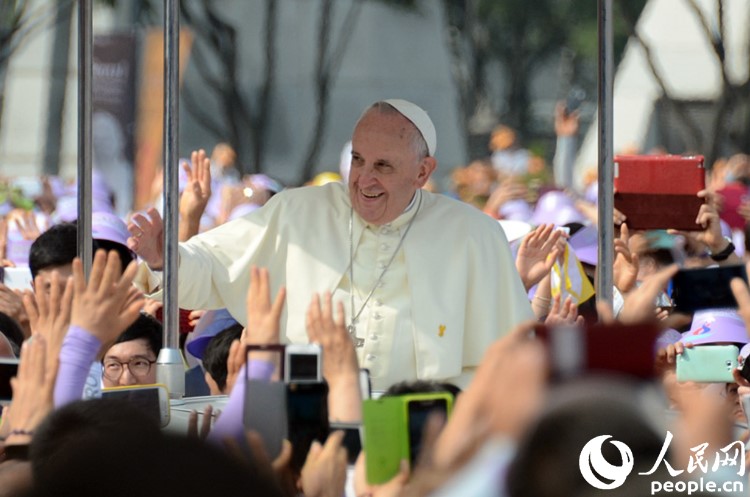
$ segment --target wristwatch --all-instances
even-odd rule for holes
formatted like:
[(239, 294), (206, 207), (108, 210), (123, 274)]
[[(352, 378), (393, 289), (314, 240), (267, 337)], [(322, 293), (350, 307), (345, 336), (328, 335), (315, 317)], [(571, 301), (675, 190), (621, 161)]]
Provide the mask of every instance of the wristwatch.
[(726, 260), (735, 250), (735, 246), (730, 238), (724, 237), (728, 244), (722, 251), (715, 253), (710, 253), (710, 258), (717, 262), (721, 262)]

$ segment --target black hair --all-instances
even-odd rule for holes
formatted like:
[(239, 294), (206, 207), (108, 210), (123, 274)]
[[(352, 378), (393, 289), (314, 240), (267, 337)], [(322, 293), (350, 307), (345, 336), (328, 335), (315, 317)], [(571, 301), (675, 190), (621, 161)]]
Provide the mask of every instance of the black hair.
[(125, 246), (119, 243), (107, 240), (95, 239), (93, 241), (93, 253), (100, 249), (104, 249), (108, 252), (113, 251), (117, 252), (121, 262), (121, 271), (124, 271), (127, 267), (134, 259), (133, 253)]
[(140, 313), (139, 317), (116, 339), (115, 344), (141, 339), (145, 339), (154, 355), (158, 355), (163, 343), (163, 327), (161, 323), (153, 317), (144, 313)]
[(235, 324), (218, 333), (210, 340), (203, 353), (202, 362), (204, 368), (218, 385), (219, 389), (223, 391), (226, 386), (227, 372), (227, 364), (230, 347), (233, 341), (240, 338), (243, 328), (242, 324)]
[[(65, 222), (53, 226), (38, 237), (33, 243), (30, 249), (29, 260), (29, 268), (34, 279), (40, 270), (57, 267), (70, 264), (77, 255), (77, 222)], [(109, 252), (113, 250), (118, 253), (123, 271), (134, 258), (132, 253), (125, 245), (107, 240), (93, 239), (93, 254), (99, 249), (103, 249)]]
[(0, 312), (0, 331), (9, 341), (14, 354), (18, 357), (20, 354), (20, 349), (24, 339), (23, 331), (20, 325), (16, 320), (4, 313)]
[[(131, 405), (107, 400), (93, 400), (71, 404), (52, 414), (38, 431), (32, 443), (31, 456), (35, 489), (33, 496), (73, 495), (80, 497), (92, 497), (105, 494), (111, 497), (166, 497), (190, 495), (213, 495), (250, 494), (261, 497), (278, 497), (282, 495), (272, 473), (259, 464), (242, 463), (218, 448), (197, 439), (162, 434), (151, 419)], [(51, 426), (65, 429), (56, 431), (50, 430)], [(85, 416), (80, 415), (80, 411), (87, 411)], [(40, 465), (40, 456), (45, 463)]]
[(454, 400), (462, 390), (458, 387), (450, 383), (422, 380), (415, 381), (404, 381), (392, 385), (383, 393), (383, 397), (423, 393), (429, 393), (446, 392), (451, 393)]
[(66, 222), (55, 225), (43, 233), (35, 240), (31, 246), (29, 256), (29, 267), (31, 272), (32, 278), (35, 278), (40, 270), (57, 267), (70, 264), (77, 255), (77, 229), (75, 224)]

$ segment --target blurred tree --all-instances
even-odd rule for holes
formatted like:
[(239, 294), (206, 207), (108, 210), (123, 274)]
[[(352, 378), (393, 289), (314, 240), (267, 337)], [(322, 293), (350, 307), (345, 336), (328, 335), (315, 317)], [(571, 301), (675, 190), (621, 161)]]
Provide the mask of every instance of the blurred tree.
[[(726, 25), (725, 10), (725, 0), (715, 0), (713, 11), (707, 12), (701, 9), (696, 0), (684, 0), (698, 20), (704, 36), (711, 46), (720, 70), (721, 82), (721, 90), (718, 97), (712, 102), (699, 102), (709, 107), (709, 123), (690, 110), (694, 103), (676, 98), (668, 88), (654, 56), (652, 48), (639, 34), (635, 28), (638, 17), (627, 11), (629, 0), (618, 0), (618, 5), (626, 14), (623, 18), (629, 33), (643, 48), (647, 62), (654, 78), (662, 91), (662, 102), (677, 118), (670, 121), (675, 123), (681, 136), (681, 142), (690, 147), (690, 151), (698, 152), (704, 154), (708, 168), (721, 156), (742, 152), (747, 153), (750, 148), (750, 125), (747, 117), (750, 110), (750, 76), (743, 81), (734, 82), (729, 78), (725, 50)], [(745, 15), (750, 14), (750, 5), (745, 5)], [(687, 150), (669, 150), (676, 153), (684, 152)], [(750, 30), (746, 36), (750, 42)]]
[[(563, 63), (560, 85), (560, 97), (564, 96), (573, 84), (581, 84), (589, 90), (595, 89), (596, 81), (585, 77), (586, 71), (594, 74), (597, 61), (597, 0), (505, 0), (501, 2), (493, 0), (443, 0), (447, 43), (452, 57), (453, 73), (458, 88), (460, 109), (470, 149), (469, 156), (478, 156), (486, 153), (486, 135), (495, 124), (502, 122), (516, 129), (521, 137), (529, 138), (535, 130), (530, 114), (531, 108), (530, 94), (534, 77), (561, 55)], [(628, 34), (623, 21), (615, 22), (615, 53), (618, 60), (624, 48)], [(636, 19), (647, 0), (629, 0), (618, 6)]]
[[(276, 31), (278, 23), (277, 4), (276, 0), (266, 0), (263, 38), (264, 66), (258, 72), (263, 78), (257, 93), (248, 97), (240, 80), (239, 63), (241, 47), (237, 44), (237, 31), (232, 20), (224, 19), (220, 13), (221, 5), (211, 0), (181, 2), (181, 12), (186, 25), (194, 31), (196, 40), (192, 53), (192, 62), (196, 67), (196, 71), (203, 83), (200, 88), (187, 84), (182, 85), (182, 97), (187, 111), (196, 116), (202, 124), (221, 140), (230, 143), (236, 150), (244, 172), (260, 173), (263, 169), (264, 147), (272, 93), (276, 77), (277, 56), (276, 43)], [(218, 112), (208, 110), (205, 105), (205, 95), (198, 96), (197, 91), (203, 93), (207, 90), (219, 104)], [(250, 157), (249, 166), (244, 158)]]
[(48, 26), (50, 22), (55, 16), (58, 9), (70, 4), (72, 0), (62, 0), (58, 2), (44, 2), (32, 9), (28, 0), (0, 0), (0, 126), (2, 122), (2, 116), (4, 103), (5, 85), (10, 58), (14, 53), (29, 37)]

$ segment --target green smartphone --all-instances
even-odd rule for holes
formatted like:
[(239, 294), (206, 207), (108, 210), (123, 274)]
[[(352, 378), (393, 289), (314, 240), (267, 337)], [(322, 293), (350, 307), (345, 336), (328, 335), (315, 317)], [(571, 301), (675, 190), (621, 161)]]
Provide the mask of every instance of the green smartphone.
[(452, 409), (453, 395), (447, 392), (437, 392), (435, 393), (415, 394), (367, 399), (363, 403), (364, 448), (366, 455), (366, 476), (369, 484), (379, 484), (387, 482), (397, 474), (402, 460), (408, 460), (412, 465), (417, 461), (422, 443), (422, 436), (425, 424), (431, 413), (439, 412), (447, 419)]
[(733, 345), (701, 345), (691, 348), (685, 348), (684, 352), (677, 356), (676, 371), (678, 381), (683, 382), (688, 381), (714, 383), (734, 383), (733, 372), (738, 366), (739, 349)]

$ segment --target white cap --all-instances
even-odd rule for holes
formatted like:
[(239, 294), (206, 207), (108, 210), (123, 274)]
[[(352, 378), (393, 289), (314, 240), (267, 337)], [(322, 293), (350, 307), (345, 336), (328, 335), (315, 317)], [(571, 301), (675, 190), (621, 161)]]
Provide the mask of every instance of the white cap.
[(399, 99), (389, 99), (384, 101), (396, 109), (400, 113), (414, 124), (421, 134), (427, 144), (429, 155), (434, 156), (436, 149), (436, 131), (433, 123), (426, 112), (418, 106), (405, 100)]

